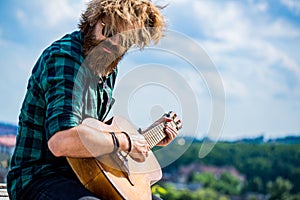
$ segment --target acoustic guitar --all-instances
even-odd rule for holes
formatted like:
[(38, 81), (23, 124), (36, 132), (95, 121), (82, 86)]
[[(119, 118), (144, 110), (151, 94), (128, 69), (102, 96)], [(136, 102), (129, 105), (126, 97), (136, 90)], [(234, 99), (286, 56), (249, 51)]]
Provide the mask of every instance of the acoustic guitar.
[[(162, 178), (162, 172), (160, 166), (152, 151), (149, 151), (148, 157), (146, 158), (145, 162), (137, 162), (130, 158), (130, 156), (125, 157), (124, 152), (121, 151), (117, 153), (104, 155), (98, 158), (67, 158), (68, 162), (83, 185), (90, 191), (105, 200), (117, 200), (121, 199), (136, 200), (151, 200), (151, 186)], [(109, 124), (104, 123), (100, 123), (96, 119), (88, 118), (83, 121), (83, 124), (100, 131), (117, 132), (126, 132), (132, 137), (139, 135), (141, 131), (136, 130), (130, 123), (123, 118), (117, 116), (111, 119)], [(149, 145), (152, 148), (167, 136), (164, 132), (165, 123), (160, 123), (143, 134), (142, 134)], [(181, 129), (181, 124), (180, 120), (174, 121), (177, 119), (175, 113), (171, 112), (167, 115), (171, 116), (172, 122), (167, 122), (172, 128)]]

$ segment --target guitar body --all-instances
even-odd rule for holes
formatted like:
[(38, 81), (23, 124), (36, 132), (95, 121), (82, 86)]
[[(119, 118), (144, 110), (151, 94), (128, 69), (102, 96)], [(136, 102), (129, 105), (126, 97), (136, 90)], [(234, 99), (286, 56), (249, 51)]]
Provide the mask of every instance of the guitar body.
[[(107, 154), (96, 159), (97, 158), (67, 158), (67, 160), (81, 182), (88, 190), (97, 195), (102, 199), (113, 200), (123, 199), (136, 200), (151, 200), (151, 185), (161, 179), (162, 175), (160, 166), (153, 153), (151, 150), (145, 162), (141, 163), (135, 161), (128, 156), (127, 157), (128, 160), (117, 159), (120, 158), (116, 155)], [(86, 119), (82, 122), (85, 125), (100, 131), (111, 132), (117, 132), (126, 131), (130, 136), (141, 134), (127, 121), (120, 117), (114, 117), (111, 124), (105, 124), (91, 118)], [(124, 166), (129, 171), (124, 170)]]

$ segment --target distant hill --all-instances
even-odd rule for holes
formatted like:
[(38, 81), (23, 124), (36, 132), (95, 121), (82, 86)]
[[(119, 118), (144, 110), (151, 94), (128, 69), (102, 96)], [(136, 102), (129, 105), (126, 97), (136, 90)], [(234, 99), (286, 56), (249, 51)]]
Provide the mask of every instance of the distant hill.
[[(288, 136), (280, 138), (275, 138), (266, 140), (263, 135), (255, 138), (244, 138), (239, 140), (233, 141), (230, 142), (233, 143), (252, 143), (256, 144), (265, 143), (275, 143), (294, 144), (299, 144), (300, 142), (300, 134), (299, 132), (299, 136)], [(0, 136), (9, 135), (17, 135), (17, 129), (18, 129), (17, 125), (10, 124), (6, 123), (0, 122)], [(184, 138), (188, 141), (199, 142), (203, 142), (204, 139), (195, 139), (190, 137), (186, 137)], [(207, 137), (206, 139), (207, 139), (210, 141)], [(225, 142), (227, 141), (222, 141)]]
[(289, 136), (281, 138), (270, 139), (266, 142), (271, 143), (277, 143), (292, 144), (300, 144), (300, 133), (299, 136)]
[(18, 127), (15, 125), (5, 123), (1, 122), (0, 123), (0, 136), (7, 135), (17, 135), (17, 131)]
[(273, 143), (290, 144), (300, 144), (300, 133), (299, 136), (289, 136), (278, 138), (274, 138), (266, 140), (263, 136), (262, 136), (255, 138), (248, 139), (248, 138), (243, 139), (236, 141), (233, 142), (236, 143), (236, 142), (243, 143), (249, 143), (256, 144), (269, 143)]
[[(195, 139), (197, 140), (192, 140), (194, 144), (195, 143), (202, 142), (205, 140), (212, 142), (227, 142), (235, 144), (236, 143), (255, 144), (273, 143), (288, 144), (300, 144), (300, 133), (297, 135), (293, 134), (293, 135), (282, 137), (267, 139), (263, 136), (261, 136), (253, 138), (244, 138), (236, 140), (227, 141), (227, 140), (214, 141), (209, 139), (210, 138), (199, 139), (201, 140)], [(188, 139), (190, 139), (189, 137)]]

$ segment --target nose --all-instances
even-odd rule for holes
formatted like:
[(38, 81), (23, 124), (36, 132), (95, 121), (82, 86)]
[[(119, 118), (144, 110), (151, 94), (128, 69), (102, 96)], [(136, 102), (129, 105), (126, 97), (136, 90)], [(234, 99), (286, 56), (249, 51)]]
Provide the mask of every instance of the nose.
[(124, 52), (122, 53), (126, 52), (129, 48), (130, 47), (124, 46), (124, 44), (122, 42), (121, 36), (122, 38), (121, 34), (117, 34), (108, 38), (106, 38), (106, 42), (107, 41), (113, 46), (119, 50), (117, 51)]
[(119, 34), (117, 34), (115, 35), (110, 37), (105, 40), (109, 41), (112, 45), (119, 46), (120, 44), (120, 39)]

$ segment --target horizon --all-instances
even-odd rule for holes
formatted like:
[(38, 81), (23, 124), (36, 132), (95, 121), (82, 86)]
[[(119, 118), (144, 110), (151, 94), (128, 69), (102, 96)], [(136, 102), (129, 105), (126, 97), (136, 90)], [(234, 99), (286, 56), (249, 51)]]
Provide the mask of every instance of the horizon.
[[(132, 51), (120, 62), (118, 83), (122, 83), (145, 65), (149, 65), (160, 70), (165, 70), (163, 75), (173, 73), (168, 79), (161, 83), (159, 77), (154, 77), (157, 83), (152, 85), (143, 81), (150, 80), (146, 71), (136, 78), (144, 87), (137, 87), (132, 89), (131, 84), (125, 86), (129, 88), (129, 99), (121, 99), (123, 92), (117, 89), (115, 95), (119, 95), (120, 99), (128, 102), (127, 111), (119, 109), (123, 104), (117, 106), (113, 113), (125, 112), (129, 119), (138, 127), (145, 127), (159, 115), (167, 110), (175, 110), (183, 118), (184, 126), (183, 130), (184, 134), (196, 137), (231, 138), (256, 137), (264, 133), (268, 138), (283, 137), (289, 134), (300, 135), (300, 59), (299, 55), (300, 47), (300, 2), (295, 0), (247, 0), (242, 2), (233, 0), (221, 1), (217, 0), (205, 1), (182, 0), (172, 1), (160, 0), (159, 4), (169, 4), (163, 11), (167, 19), (169, 32), (157, 47), (146, 48), (143, 52)], [(1, 2), (0, 41), (0, 57), (3, 65), (0, 82), (0, 121), (7, 123), (17, 124), (20, 109), (26, 90), (27, 82), (34, 64), (44, 49), (50, 44), (64, 35), (78, 29), (77, 25), (82, 11), (85, 7), (87, 0), (82, 0), (75, 3), (70, 0), (53, 0), (49, 2), (34, 0), (23, 2), (13, 0)], [(171, 52), (178, 48), (182, 49), (176, 54)], [(222, 84), (214, 85), (215, 81)], [(154, 94), (155, 98), (148, 98)]]
[[(246, 136), (239, 138), (222, 138), (220, 137), (218, 141), (212, 141), (215, 142), (234, 142), (242, 140), (254, 140), (262, 138), (264, 142), (269, 142), (267, 141), (273, 140), (291, 138), (300, 138), (300, 133), (288, 133), (282, 136), (273, 137), (269, 137), (263, 134), (255, 136), (252, 136), (254, 135), (248, 137)], [(1, 134), (1, 126), (8, 126), (11, 128), (17, 129), (18, 126), (16, 124), (8, 123), (0, 121), (0, 136)], [(201, 138), (197, 138), (191, 137), (192, 138), (195, 140), (197, 140), (202, 141), (206, 139), (210, 140), (210, 138), (203, 137)], [(182, 138), (188, 138), (190, 137), (189, 134), (184, 135)], [(11, 135), (9, 134), (3, 134), (4, 135)], [(181, 138), (180, 135), (179, 134), (179, 138)], [(17, 135), (17, 130), (16, 133), (15, 135)]]

